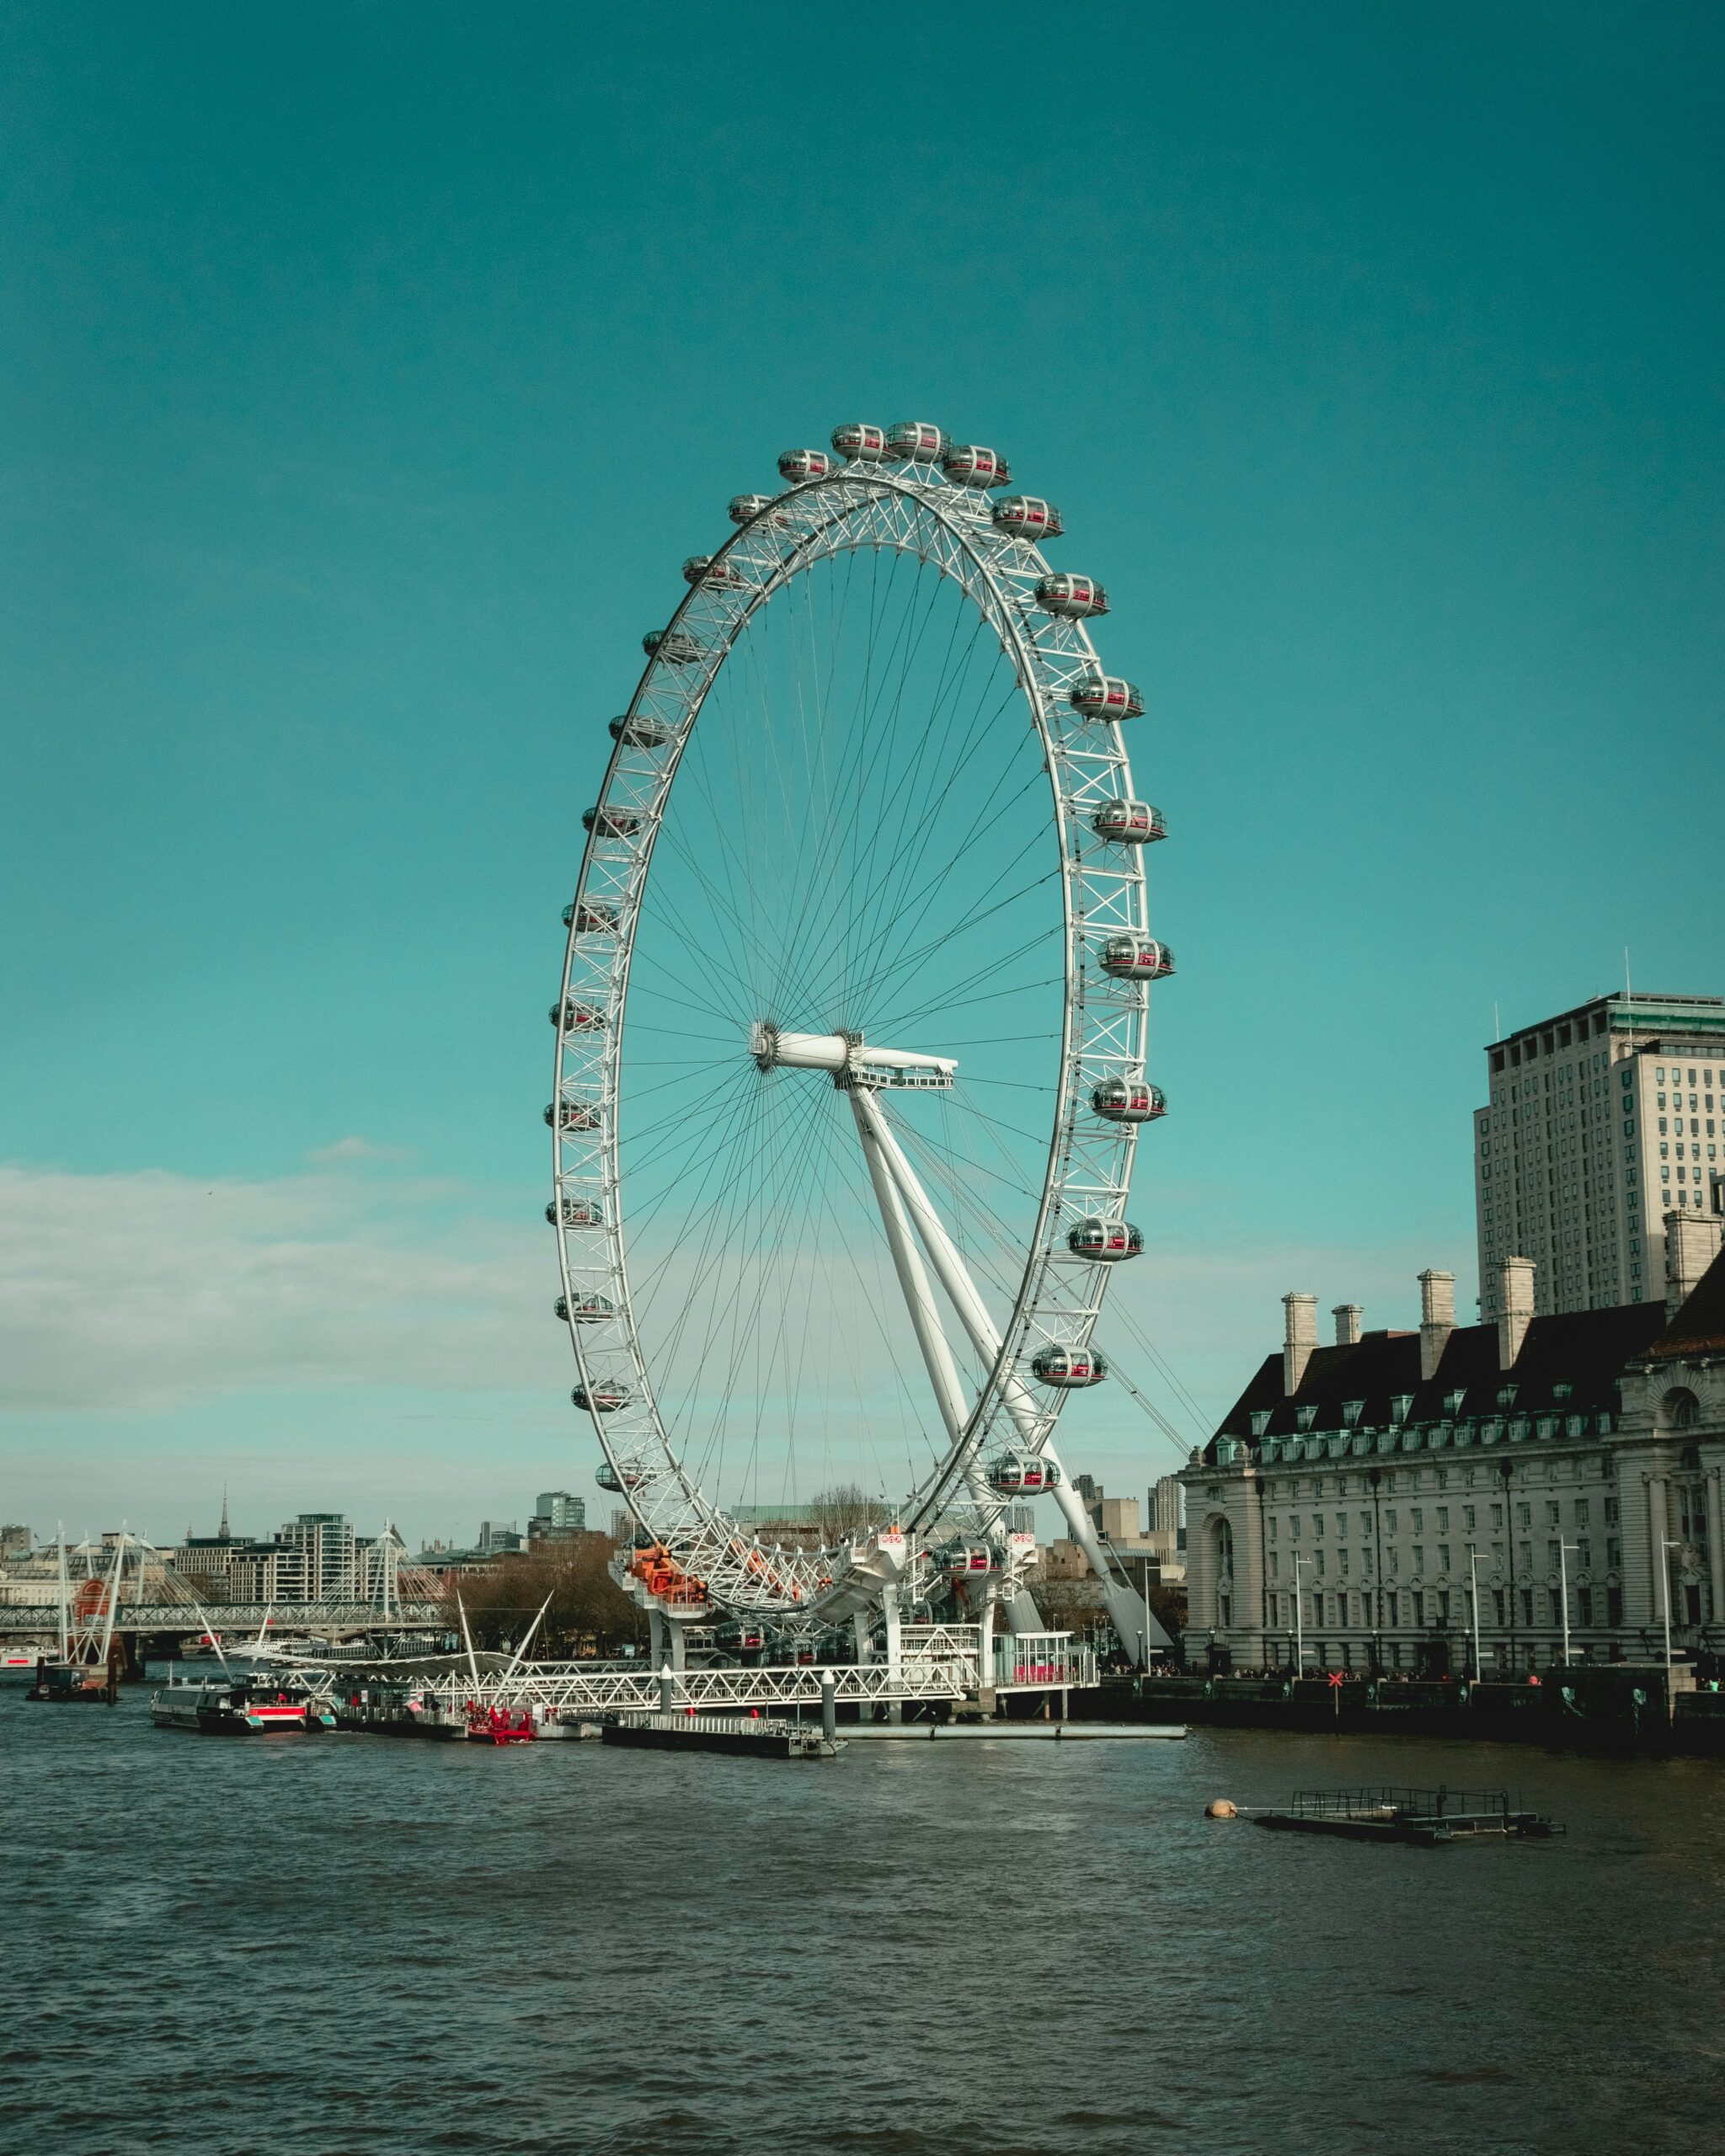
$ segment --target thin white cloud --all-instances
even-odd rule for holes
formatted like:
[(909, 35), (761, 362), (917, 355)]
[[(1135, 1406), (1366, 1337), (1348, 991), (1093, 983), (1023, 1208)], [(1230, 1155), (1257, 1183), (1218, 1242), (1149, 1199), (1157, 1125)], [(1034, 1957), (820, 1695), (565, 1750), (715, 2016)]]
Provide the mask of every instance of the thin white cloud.
[(527, 1211), (519, 1225), (478, 1214), (446, 1185), (419, 1179), (377, 1185), (328, 1171), (253, 1182), (195, 1180), (158, 1171), (96, 1176), (0, 1166), (0, 1407), (12, 1410), (161, 1408), (213, 1396), (275, 1385), (414, 1385), (464, 1390), (564, 1384), (567, 1352), (550, 1315), (557, 1280), (549, 1234)]
[(305, 1157), (314, 1166), (339, 1166), (366, 1162), (404, 1163), (414, 1157), (409, 1150), (370, 1140), (357, 1134), (350, 1134), (325, 1146), (312, 1150)]

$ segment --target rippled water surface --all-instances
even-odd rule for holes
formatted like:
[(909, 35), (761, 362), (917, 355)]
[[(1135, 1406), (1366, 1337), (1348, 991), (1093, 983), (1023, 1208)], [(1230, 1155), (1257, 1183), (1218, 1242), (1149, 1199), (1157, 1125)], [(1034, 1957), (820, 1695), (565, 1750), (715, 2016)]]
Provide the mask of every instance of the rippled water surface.
[[(140, 1691), (114, 1710), (35, 1706), (0, 1690), (0, 1837), (8, 2032), (0, 2066), (0, 2150), (428, 2155), (434, 2152), (943, 2152), (1101, 2156), (1165, 2145), (1182, 2152), (1689, 2150), (1721, 2147), (1725, 1768), (1701, 1764), (1619, 1763), (1455, 1744), (1210, 1732), (1177, 1743), (859, 1743), (825, 1766), (626, 1753), (575, 1742), (501, 1750), (341, 1737), (218, 1741), (153, 1730)], [(1552, 1845), (1416, 1850), (1282, 1837), (1202, 1819), (1211, 1796), (1268, 1802), (1307, 1782), (1510, 1783), (1570, 1828)]]

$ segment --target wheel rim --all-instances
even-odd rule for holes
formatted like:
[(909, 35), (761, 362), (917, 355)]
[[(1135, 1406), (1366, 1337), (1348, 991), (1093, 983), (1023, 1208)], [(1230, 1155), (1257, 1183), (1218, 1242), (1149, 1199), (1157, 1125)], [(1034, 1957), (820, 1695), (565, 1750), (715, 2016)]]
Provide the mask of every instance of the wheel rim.
[[(975, 1464), (1003, 1444), (1023, 1449), (1025, 1387), (1036, 1403), (1032, 1451), (1049, 1440), (1065, 1395), (1033, 1380), (1032, 1359), (1046, 1348), (1087, 1349), (1110, 1270), (1070, 1251), (1065, 1238), (1081, 1219), (1119, 1216), (1125, 1202), (1137, 1132), (1091, 1112), (1090, 1089), (1112, 1080), (1143, 1081), (1148, 1006), (1144, 987), (1103, 974), (1099, 953), (1110, 936), (1148, 931), (1139, 849), (1097, 837), (1090, 819), (1103, 803), (1134, 799), (1126, 748), (1112, 725), (1072, 708), (1074, 688), (1103, 674), (1084, 622), (1049, 611), (1036, 595), (1049, 568), (1034, 543), (996, 526), (986, 497), (917, 463), (895, 472), (854, 466), (791, 488), (745, 525), (694, 580), (643, 674), (600, 789), (572, 907), (558, 1020), (553, 1208), (579, 1386), (614, 1481), (638, 1524), (715, 1606), (743, 1614), (815, 1615), (855, 1589), (849, 1542), (766, 1556), (714, 1479), (663, 1368), (667, 1340), (650, 1307), (672, 1273), (662, 1264), (649, 1294), (638, 1283), (653, 1263), (645, 1205), (632, 1201), (632, 1178), (661, 1215), (677, 1192), (654, 1192), (640, 1150), (628, 1156), (630, 1105), (653, 1059), (634, 1051), (654, 1028), (651, 951), (665, 925), (655, 917), (655, 848), (677, 852), (676, 785), (714, 798), (719, 788), (697, 752), (722, 712), (735, 747), (745, 670), (766, 647), (750, 639), (798, 590), (808, 599), (818, 576), (871, 553), (947, 587), (988, 637), (1047, 776), (1040, 814), (1051, 869), (1051, 1045), (1039, 1188), (1015, 1228), (1016, 1271), (995, 1297), (1001, 1348), (971, 1374), (973, 1406), (956, 1438), (940, 1432), (897, 1491), (882, 1490), (887, 1516), (912, 1535), (936, 1525), (985, 1534), (997, 1527), (1004, 1502), (979, 1484)], [(734, 988), (830, 1031), (845, 1022), (831, 1007), (800, 1011), (782, 970), (773, 990), (740, 956), (783, 958), (782, 925), (762, 919), (759, 937), (744, 932), (729, 956)], [(734, 1001), (715, 948), (686, 1005), (716, 1029)], [(948, 1054), (951, 1005), (907, 1047)], [(904, 975), (916, 947), (898, 920), (896, 952)], [(737, 1080), (746, 1087), (745, 1041), (737, 1040)]]

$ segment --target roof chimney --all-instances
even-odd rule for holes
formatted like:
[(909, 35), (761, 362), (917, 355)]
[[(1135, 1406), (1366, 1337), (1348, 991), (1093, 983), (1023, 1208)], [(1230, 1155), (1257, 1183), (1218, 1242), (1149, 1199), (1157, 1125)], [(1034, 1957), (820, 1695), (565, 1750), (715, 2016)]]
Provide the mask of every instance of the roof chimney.
[(1673, 1210), (1663, 1216), (1665, 1237), (1666, 1312), (1674, 1318), (1719, 1252), (1722, 1225), (1719, 1219)]
[(1333, 1306), (1332, 1315), (1335, 1323), (1335, 1340), (1338, 1346), (1348, 1346), (1358, 1343), (1362, 1337), (1362, 1307), (1354, 1304), (1343, 1304)]
[(1421, 1370), (1423, 1381), (1434, 1377), (1450, 1334), (1455, 1328), (1454, 1273), (1428, 1268), (1418, 1276), (1422, 1294), (1421, 1347)]
[(1283, 1297), (1285, 1316), (1284, 1358), (1284, 1394), (1290, 1396), (1297, 1391), (1316, 1342), (1316, 1316), (1317, 1297), (1310, 1294), (1290, 1293)]
[(1518, 1358), (1534, 1310), (1535, 1262), (1521, 1256), (1511, 1256), (1503, 1259), (1498, 1268), (1498, 1344), (1500, 1369), (1509, 1370)]

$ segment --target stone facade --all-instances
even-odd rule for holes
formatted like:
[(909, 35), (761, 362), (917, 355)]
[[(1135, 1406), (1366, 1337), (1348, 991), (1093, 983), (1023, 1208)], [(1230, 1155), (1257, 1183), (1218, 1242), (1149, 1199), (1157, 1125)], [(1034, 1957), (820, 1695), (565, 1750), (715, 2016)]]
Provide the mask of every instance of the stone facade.
[(1707, 1220), (1671, 1213), (1663, 1224), (1669, 1278), (1664, 1302), (1534, 1316), (1531, 1279), (1499, 1277), (1499, 1321), (1463, 1328), (1445, 1322), (1448, 1275), (1425, 1273), (1419, 1331), (1360, 1332), (1353, 1305), (1340, 1305), (1334, 1346), (1310, 1345), (1306, 1296), (1290, 1296), (1284, 1349), (1268, 1357), (1214, 1437), (1183, 1471), (1188, 1508), (1188, 1660), (1243, 1668), (1291, 1666), (1464, 1674), (1478, 1655), (1487, 1676), (1546, 1668), (1571, 1658), (1640, 1660), (1663, 1656), (1668, 1604), (1674, 1647), (1712, 1668), (1725, 1651), (1725, 1261)]

